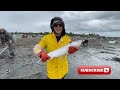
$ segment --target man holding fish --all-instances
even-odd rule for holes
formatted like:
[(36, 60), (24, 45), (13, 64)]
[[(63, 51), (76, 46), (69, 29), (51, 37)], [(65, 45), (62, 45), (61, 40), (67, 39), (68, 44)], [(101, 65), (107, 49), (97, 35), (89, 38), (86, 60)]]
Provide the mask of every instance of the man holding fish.
[[(66, 36), (65, 25), (63, 19), (60, 17), (55, 17), (51, 19), (50, 27), (52, 31), (50, 34), (46, 35), (43, 37), (42, 38), (38, 44), (34, 46), (36, 47), (33, 48), (34, 53), (39, 57), (40, 57), (40, 59), (44, 62), (48, 62), (46, 63), (47, 67), (47, 71), (48, 79), (64, 79), (64, 78), (68, 72), (68, 61), (67, 54), (64, 55), (59, 57), (55, 57), (51, 59), (50, 58), (47, 53), (51, 52), (60, 48), (72, 42), (71, 41), (71, 40), (69, 36), (67, 34)], [(78, 47), (74, 46), (70, 46), (68, 49), (68, 54), (72, 54), (76, 52), (78, 49)], [(46, 49), (46, 52), (43, 50)]]

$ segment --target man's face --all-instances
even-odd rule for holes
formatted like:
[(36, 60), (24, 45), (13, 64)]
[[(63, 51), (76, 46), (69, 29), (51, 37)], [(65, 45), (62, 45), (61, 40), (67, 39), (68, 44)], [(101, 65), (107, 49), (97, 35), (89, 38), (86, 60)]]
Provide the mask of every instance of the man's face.
[(55, 33), (57, 34), (61, 34), (63, 29), (63, 24), (60, 22), (58, 22), (54, 24), (53, 28)]

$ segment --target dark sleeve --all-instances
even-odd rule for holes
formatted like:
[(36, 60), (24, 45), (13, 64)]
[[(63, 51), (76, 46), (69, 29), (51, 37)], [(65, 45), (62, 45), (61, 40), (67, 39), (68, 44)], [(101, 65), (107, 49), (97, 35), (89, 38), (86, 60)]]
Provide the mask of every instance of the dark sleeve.
[(7, 41), (12, 40), (13, 44), (15, 42), (13, 36), (8, 32), (5, 33), (6, 39), (9, 40)]
[(4, 43), (5, 42), (4, 35), (2, 34), (0, 34), (0, 39), (1, 43)]

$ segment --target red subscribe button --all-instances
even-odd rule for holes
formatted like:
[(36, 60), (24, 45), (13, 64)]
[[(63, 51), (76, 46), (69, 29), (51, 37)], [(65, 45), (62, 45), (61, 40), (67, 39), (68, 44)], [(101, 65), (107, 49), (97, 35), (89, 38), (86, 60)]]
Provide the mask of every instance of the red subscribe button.
[(86, 75), (90, 74), (88, 75), (98, 75), (96, 74), (100, 75), (98, 74), (103, 75), (107, 75), (111, 73), (111, 67), (109, 66), (79, 66), (78, 69), (78, 73), (82, 75), (88, 74)]

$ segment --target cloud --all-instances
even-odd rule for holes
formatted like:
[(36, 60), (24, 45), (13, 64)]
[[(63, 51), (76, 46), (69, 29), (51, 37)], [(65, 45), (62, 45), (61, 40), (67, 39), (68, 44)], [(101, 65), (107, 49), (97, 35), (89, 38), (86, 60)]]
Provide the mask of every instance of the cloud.
[(66, 29), (67, 32), (84, 33), (98, 33), (101, 35), (105, 34), (106, 36), (108, 35), (115, 36), (119, 36), (120, 30), (120, 11), (0, 11), (0, 27), (4, 27), (7, 31), (12, 32), (18, 31), (21, 32), (44, 32), (46, 31), (51, 32), (50, 25), (50, 21), (53, 17), (58, 16), (62, 17), (65, 23)]
[[(85, 32), (88, 33), (98, 33), (98, 32), (102, 35), (104, 34), (101, 34), (105, 32), (109, 32), (109, 33), (112, 37), (113, 32), (114, 32), (118, 31), (120, 32), (119, 26), (120, 26), (120, 12), (118, 11), (89, 11), (85, 12), (87, 11), (84, 11), (80, 12), (77, 13), (76, 11), (75, 13), (71, 12), (65, 12), (63, 16), (68, 19), (65, 19), (67, 24), (67, 30), (70, 30), (70, 28), (72, 32), (73, 31), (81, 33)], [(119, 34), (117, 34), (118, 32), (116, 34), (116, 35), (114, 33), (114, 37), (115, 36), (119, 36)]]

